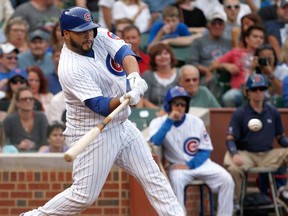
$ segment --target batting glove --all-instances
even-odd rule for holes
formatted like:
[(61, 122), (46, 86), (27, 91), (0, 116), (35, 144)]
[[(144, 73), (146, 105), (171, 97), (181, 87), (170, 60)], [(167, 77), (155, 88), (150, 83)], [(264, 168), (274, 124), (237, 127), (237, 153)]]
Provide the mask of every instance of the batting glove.
[(131, 90), (137, 90), (140, 94), (140, 96), (143, 96), (145, 91), (148, 89), (148, 86), (145, 80), (141, 78), (138, 72), (133, 72), (127, 76), (128, 81), (129, 79), (129, 85), (130, 83)]
[(141, 98), (140, 93), (140, 92), (136, 90), (132, 90), (125, 94), (120, 98), (120, 102), (122, 103), (125, 99), (129, 98), (130, 99), (129, 104), (130, 105), (132, 106), (137, 104), (137, 102), (138, 104)]

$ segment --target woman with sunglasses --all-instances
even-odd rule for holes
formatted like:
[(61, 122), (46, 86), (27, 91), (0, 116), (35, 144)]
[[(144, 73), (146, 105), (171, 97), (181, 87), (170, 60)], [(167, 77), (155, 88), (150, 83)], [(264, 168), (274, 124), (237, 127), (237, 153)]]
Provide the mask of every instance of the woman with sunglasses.
[(9, 143), (17, 147), (20, 152), (36, 152), (43, 145), (47, 143), (46, 139), (46, 135), (48, 124), (45, 114), (39, 111), (34, 111), (34, 98), (32, 92), (29, 87), (22, 87), (18, 89), (15, 97), (16, 101), (17, 112), (12, 113), (7, 115), (3, 122), (7, 139)]
[(288, 77), (288, 68), (286, 64), (278, 64), (278, 60), (277, 55), (274, 48), (269, 44), (265, 44), (256, 49), (254, 58), (253, 59), (250, 72), (251, 75), (255, 73), (260, 74), (261, 74), (268, 80), (268, 84), (269, 86), (268, 90), (265, 94), (265, 100), (268, 101), (268, 100), (273, 104), (277, 106), (277, 101), (281, 99), (277, 99), (281, 97), (282, 97), (282, 82), (287, 75)]
[[(16, 68), (9, 73), (9, 77), (6, 86), (5, 95), (0, 101), (0, 110), (4, 112), (5, 113), (12, 113), (16, 111), (16, 107), (15, 102), (16, 104), (15, 98), (17, 90), (22, 87), (28, 86), (27, 75), (27, 74), (26, 70), (21, 70), (23, 69)], [(40, 103), (36, 101), (34, 105), (34, 110), (41, 110), (41, 105)]]

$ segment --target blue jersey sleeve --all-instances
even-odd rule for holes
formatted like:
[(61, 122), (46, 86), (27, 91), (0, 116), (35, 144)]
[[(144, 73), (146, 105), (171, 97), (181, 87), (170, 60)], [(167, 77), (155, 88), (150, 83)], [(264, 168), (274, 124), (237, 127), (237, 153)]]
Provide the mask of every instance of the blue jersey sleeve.
[(99, 96), (101, 97), (96, 97), (88, 99), (84, 101), (85, 105), (90, 108), (94, 112), (106, 117), (110, 114), (110, 104), (111, 98), (106, 98), (108, 97)]
[(160, 128), (150, 139), (151, 142), (158, 146), (162, 144), (168, 131), (170, 130), (174, 122), (172, 119), (167, 118), (166, 120)]
[(141, 57), (137, 56), (130, 48), (129, 46), (125, 45), (126, 46), (122, 46), (118, 51), (115, 56), (115, 62), (119, 63), (119, 64), (123, 65), (123, 59), (126, 57), (124, 56), (130, 55), (134, 56), (137, 60), (138, 61), (142, 60)]
[(194, 169), (200, 166), (210, 157), (210, 152), (212, 151), (208, 150), (199, 150), (197, 154), (194, 157), (194, 158), (186, 163), (189, 167), (190, 169)]

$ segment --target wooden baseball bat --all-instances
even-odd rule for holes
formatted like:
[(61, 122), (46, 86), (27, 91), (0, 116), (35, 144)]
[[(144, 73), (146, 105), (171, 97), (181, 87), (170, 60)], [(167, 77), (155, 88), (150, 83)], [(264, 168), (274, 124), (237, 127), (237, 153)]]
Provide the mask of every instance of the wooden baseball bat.
[(79, 139), (77, 143), (75, 144), (65, 152), (64, 157), (64, 159), (68, 162), (70, 162), (74, 160), (98, 135), (105, 127), (114, 117), (117, 114), (129, 103), (129, 99), (130, 98), (126, 99), (114, 110), (99, 124), (95, 127), (90, 130), (89, 132)]

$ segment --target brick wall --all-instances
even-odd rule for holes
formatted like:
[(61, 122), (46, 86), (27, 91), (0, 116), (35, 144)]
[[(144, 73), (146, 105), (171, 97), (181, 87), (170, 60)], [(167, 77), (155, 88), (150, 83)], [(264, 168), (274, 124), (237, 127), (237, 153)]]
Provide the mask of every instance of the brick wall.
[[(51, 198), (71, 185), (72, 180), (71, 175), (71, 164), (64, 161), (62, 154), (37, 154), (0, 155), (0, 216), (17, 216), (22, 212), (35, 208), (44, 204)], [(129, 175), (124, 171), (115, 166), (111, 170), (99, 197), (92, 206), (80, 214), (86, 216), (115, 216), (119, 215), (127, 216), (131, 216), (131, 204), (133, 203), (133, 208), (139, 210), (136, 216), (151, 216), (149, 213), (145, 214), (143, 210), (153, 209), (147, 201), (143, 203), (143, 199), (147, 199), (143, 191), (136, 188), (133, 192), (130, 191), (131, 179)], [(197, 188), (193, 190), (189, 189), (188, 202), (189, 210), (188, 208), (189, 215), (198, 215), (200, 203), (198, 198), (199, 194)], [(131, 202), (131, 193), (138, 193), (139, 196), (144, 198)]]

